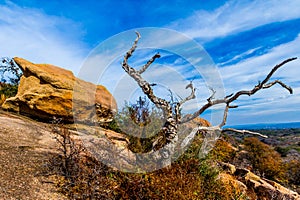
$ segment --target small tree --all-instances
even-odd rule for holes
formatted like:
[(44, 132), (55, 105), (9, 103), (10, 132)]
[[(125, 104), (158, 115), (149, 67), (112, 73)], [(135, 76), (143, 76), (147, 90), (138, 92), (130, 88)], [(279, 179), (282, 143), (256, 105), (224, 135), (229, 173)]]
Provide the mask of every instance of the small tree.
[(0, 63), (0, 105), (8, 98), (16, 95), (17, 93), (18, 87), (22, 73), (20, 69), (13, 59), (6, 57), (2, 57)]
[(241, 131), (233, 129), (223, 129), (223, 127), (226, 123), (228, 110), (233, 108), (237, 108), (237, 106), (231, 104), (240, 97), (245, 95), (249, 96), (254, 95), (257, 91), (269, 88), (277, 84), (278, 84), (287, 90), (292, 94), (292, 88), (288, 86), (279, 80), (271, 81), (269, 80), (278, 69), (287, 63), (296, 59), (297, 58), (290, 58), (275, 66), (266, 77), (265, 79), (256, 85), (250, 90), (242, 90), (219, 99), (214, 99), (214, 94), (207, 99), (207, 103), (194, 113), (189, 115), (182, 116), (181, 109), (184, 103), (196, 98), (195, 91), (195, 87), (191, 81), (185, 88), (191, 90), (190, 95), (179, 101), (175, 102), (171, 102), (157, 96), (154, 92), (153, 85), (143, 78), (142, 74), (147, 70), (154, 61), (160, 57), (159, 53), (155, 54), (148, 62), (139, 69), (135, 69), (128, 64), (128, 60), (133, 54), (137, 47), (138, 42), (141, 36), (140, 33), (136, 32), (137, 37), (132, 46), (125, 55), (122, 63), (122, 67), (127, 74), (134, 79), (148, 99), (157, 107), (163, 111), (165, 119), (165, 122), (160, 132), (160, 134), (152, 144), (152, 151), (156, 151), (167, 145), (167, 148), (164, 148), (164, 152), (158, 152), (157, 160), (162, 162), (163, 166), (169, 165), (171, 161), (171, 156), (173, 155), (175, 146), (178, 140), (178, 126), (196, 118), (209, 108), (215, 105), (222, 104), (226, 106), (224, 111), (223, 120), (219, 125), (211, 127), (197, 127), (198, 130), (217, 131), (225, 132), (226, 131), (234, 131), (259, 135), (264, 136), (260, 134), (248, 131)]
[(18, 85), (20, 81), (21, 75), (22, 77), (22, 71), (12, 58), (4, 57), (2, 57), (1, 60), (0, 64), (0, 68), (1, 82), (8, 83), (14, 85)]
[(149, 151), (149, 148), (151, 151), (151, 145), (156, 135), (157, 129), (163, 125), (162, 123), (163, 119), (162, 112), (154, 106), (150, 105), (149, 100), (145, 97), (140, 96), (136, 102), (137, 103), (131, 103), (125, 102), (125, 106), (119, 114), (115, 118), (119, 128), (126, 133), (129, 138), (130, 142), (129, 147), (133, 152), (138, 152), (140, 153)]
[(143, 127), (150, 123), (151, 121), (151, 119), (149, 117), (150, 113), (149, 106), (149, 102), (147, 102), (146, 98), (139, 97), (139, 100), (135, 103), (137, 104), (133, 104), (129, 107), (128, 107), (130, 115), (130, 118), (138, 125)]
[(114, 171), (94, 158), (89, 152), (85, 150), (81, 142), (75, 138), (75, 135), (61, 123), (61, 119), (54, 118), (53, 121), (52, 133), (56, 142), (56, 153), (52, 155), (45, 165), (45, 175), (48, 176), (54, 175), (54, 184), (58, 187), (60, 192), (66, 195), (70, 199), (114, 199), (114, 191), (110, 189), (115, 186), (115, 182), (109, 175)]
[(62, 157), (60, 165), (62, 175), (66, 178), (72, 181), (73, 181), (74, 177), (74, 173), (75, 175), (79, 169), (78, 162), (79, 164), (80, 155), (84, 150), (83, 146), (80, 144), (76, 144), (75, 140), (72, 137), (71, 132), (61, 124), (61, 119), (54, 118), (52, 124), (53, 122), (53, 127), (52, 131), (54, 134), (54, 138), (59, 145), (58, 149)]

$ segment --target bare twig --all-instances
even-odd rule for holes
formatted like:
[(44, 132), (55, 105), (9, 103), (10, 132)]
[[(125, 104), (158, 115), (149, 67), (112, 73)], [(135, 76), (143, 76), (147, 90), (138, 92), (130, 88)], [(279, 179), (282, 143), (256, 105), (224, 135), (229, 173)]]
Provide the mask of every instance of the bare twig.
[(262, 89), (266, 89), (271, 87), (276, 84), (276, 83), (281, 85), (282, 87), (287, 89), (290, 93), (291, 94), (293, 94), (293, 92), (292, 88), (288, 86), (282, 82), (278, 80), (276, 80), (274, 81), (264, 85)]
[[(273, 68), (269, 74), (268, 74), (264, 80), (257, 85), (251, 90), (247, 91), (240, 91), (235, 94), (235, 95), (228, 99), (226, 99), (226, 102), (230, 103), (234, 101), (242, 95), (246, 95), (250, 96), (254, 94), (261, 89), (265, 89), (270, 87), (274, 85), (276, 83), (271, 84), (271, 85), (267, 83), (274, 73), (281, 67), (287, 63), (292, 61), (298, 58), (294, 57), (294, 58), (290, 58), (285, 60), (279, 64), (274, 67)], [(280, 82), (282, 87), (283, 86), (286, 90), (287, 89), (291, 94), (292, 92), (291, 88)], [(266, 87), (267, 86), (269, 87)]]
[[(136, 40), (135, 40), (133, 45), (126, 54), (122, 63), (122, 68), (136, 81), (143, 91), (151, 101), (153, 103), (159, 107), (161, 107), (164, 111), (168, 111), (171, 110), (171, 107), (169, 103), (165, 100), (154, 95), (153, 90), (150, 83), (149, 83), (143, 78), (142, 77), (140, 72), (129, 66), (128, 61), (132, 54), (135, 50), (137, 46), (137, 44), (141, 36), (140, 35), (138, 32), (136, 32), (137, 36)], [(141, 72), (144, 72), (150, 65), (155, 59), (155, 58), (159, 56), (154, 56), (152, 59), (148, 61), (146, 65), (141, 69)], [(153, 61), (150, 61), (152, 60), (153, 58)]]
[(223, 132), (230, 132), (228, 131), (235, 132), (244, 134), (248, 134), (255, 135), (262, 137), (267, 138), (269, 137), (260, 133), (247, 130), (239, 130), (231, 128), (226, 128), (221, 131)]
[(281, 67), (287, 63), (297, 59), (296, 57), (292, 58), (287, 59), (274, 67), (271, 71), (262, 82), (258, 83), (252, 90), (243, 90), (239, 91), (233, 95), (233, 94), (227, 96), (223, 99), (219, 99), (213, 100), (211, 98), (207, 98), (208, 102), (204, 105), (197, 111), (191, 115), (189, 115), (181, 120), (181, 123), (184, 123), (196, 118), (200, 115), (206, 110), (211, 107), (218, 104), (226, 104), (230, 106), (230, 102), (231, 103), (236, 100), (242, 95), (246, 95), (250, 96), (254, 94), (258, 91), (262, 89), (266, 89), (271, 87), (277, 83), (287, 90), (292, 94), (292, 90), (291, 87), (290, 87), (278, 80), (268, 83), (269, 80), (276, 71)]
[(247, 130), (240, 130), (232, 128), (227, 128), (223, 129), (218, 125), (219, 126), (214, 126), (206, 127), (200, 126), (196, 129), (198, 130), (207, 131), (219, 131), (223, 133), (226, 132), (231, 132), (229, 131), (233, 132), (245, 134), (249, 134), (258, 136), (266, 138), (267, 138), (269, 137), (260, 133)]
[(227, 117), (229, 108), (228, 104), (225, 108), (223, 116), (223, 119), (220, 125), (218, 126), (221, 128), (225, 125), (227, 121)]
[(146, 71), (146, 70), (156, 59), (161, 57), (159, 53), (157, 53), (142, 67), (139, 71), (138, 69), (137, 73), (141, 74)]
[(180, 106), (183, 104), (188, 101), (196, 98), (195, 91), (196, 91), (196, 87), (195, 89), (192, 83), (193, 82), (190, 82), (186, 87), (186, 89), (190, 88), (191, 90), (191, 94), (187, 97), (186, 98), (181, 100), (178, 104)]
[(216, 93), (216, 92), (213, 88), (209, 86), (208, 88), (209, 88), (212, 92), (211, 96), (206, 100), (209, 102), (211, 102), (212, 99), (214, 99), (214, 97)]

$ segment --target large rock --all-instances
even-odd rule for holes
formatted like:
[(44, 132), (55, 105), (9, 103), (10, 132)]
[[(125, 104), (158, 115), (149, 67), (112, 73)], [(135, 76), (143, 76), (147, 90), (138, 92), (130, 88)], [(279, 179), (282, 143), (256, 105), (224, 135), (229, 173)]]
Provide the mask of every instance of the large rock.
[(73, 122), (74, 118), (73, 119), (74, 114), (78, 122), (104, 122), (112, 120), (113, 115), (117, 108), (116, 102), (112, 95), (108, 92), (104, 86), (93, 84), (76, 78), (71, 71), (47, 64), (34, 64), (22, 58), (14, 58), (14, 60), (23, 72), (20, 82), (17, 95), (14, 97), (7, 99), (2, 106), (4, 109), (13, 111), (43, 120), (51, 120), (53, 116), (61, 118), (67, 122)]
[(275, 199), (296, 200), (300, 200), (300, 196), (298, 193), (286, 188), (279, 184), (275, 182), (258, 176), (246, 169), (242, 169), (240, 168), (235, 171), (234, 175), (236, 176), (238, 180), (242, 182), (246, 185), (248, 189), (247, 190), (252, 192), (252, 198), (250, 199), (257, 199), (264, 200)]

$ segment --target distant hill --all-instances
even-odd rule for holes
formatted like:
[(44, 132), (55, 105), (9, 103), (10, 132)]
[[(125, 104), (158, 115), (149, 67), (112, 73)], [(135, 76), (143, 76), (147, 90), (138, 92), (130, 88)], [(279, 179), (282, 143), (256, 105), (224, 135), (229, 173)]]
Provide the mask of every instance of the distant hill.
[(254, 130), (261, 129), (285, 129), (296, 128), (300, 128), (300, 122), (291, 122), (287, 123), (266, 123), (254, 124), (250, 124), (238, 125), (230, 126), (231, 128), (242, 129)]

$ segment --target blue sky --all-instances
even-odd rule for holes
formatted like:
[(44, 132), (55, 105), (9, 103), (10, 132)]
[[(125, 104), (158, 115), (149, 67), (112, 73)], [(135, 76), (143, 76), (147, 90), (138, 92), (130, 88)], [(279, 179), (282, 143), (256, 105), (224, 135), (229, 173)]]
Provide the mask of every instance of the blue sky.
[[(220, 72), (223, 81), (226, 94), (242, 89), (251, 89), (276, 64), (289, 57), (300, 57), (300, 0), (238, 1), (186, 1), (182, 0), (174, 1), (114, 1), (105, 0), (99, 1), (88, 0), (84, 1), (74, 0), (47, 1), (35, 0), (12, 0), (10, 1), (0, 1), (0, 48), (1, 56), (18, 56), (37, 63), (49, 63), (69, 69), (77, 74), (91, 51), (106, 39), (126, 30), (147, 27), (169, 28), (180, 32), (193, 39), (203, 46), (216, 64)], [(294, 88), (294, 94), (290, 95), (280, 87), (276, 86), (272, 89), (261, 92), (252, 97), (244, 97), (236, 103), (241, 107), (230, 111), (228, 123), (233, 124), (263, 123), (300, 121), (300, 60), (298, 59), (277, 72), (274, 78), (279, 78)], [(209, 94), (204, 92), (203, 99)], [(166, 61), (164, 57), (161, 62)]]

